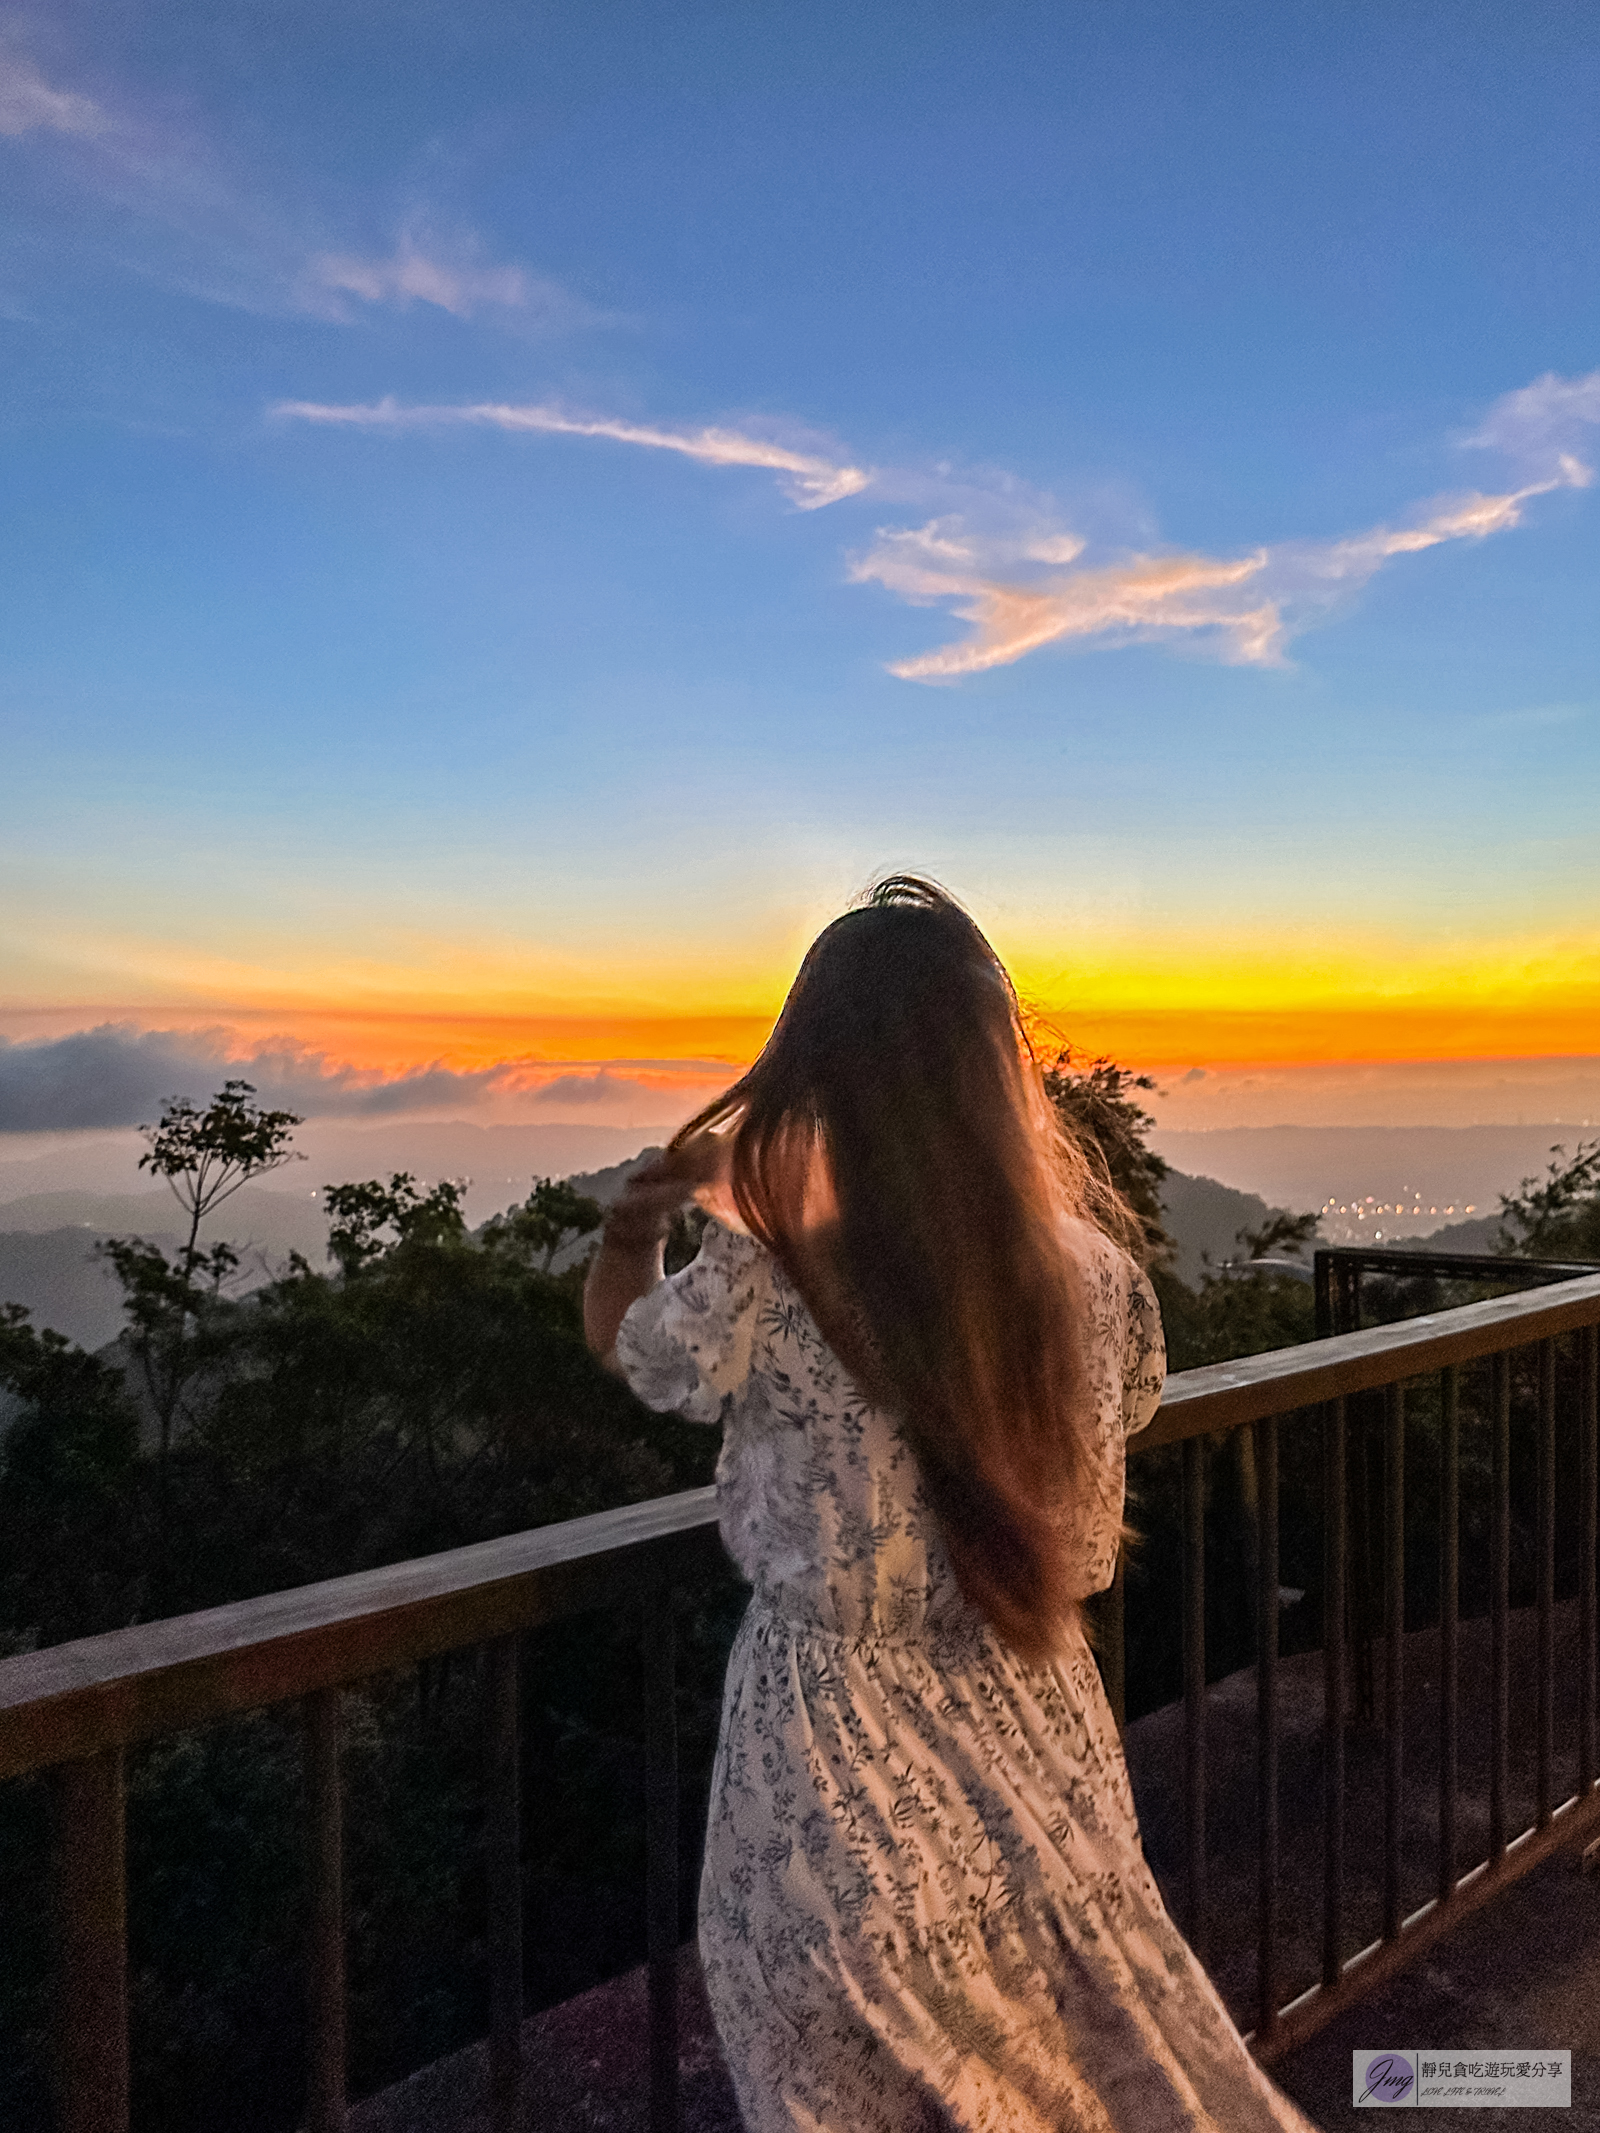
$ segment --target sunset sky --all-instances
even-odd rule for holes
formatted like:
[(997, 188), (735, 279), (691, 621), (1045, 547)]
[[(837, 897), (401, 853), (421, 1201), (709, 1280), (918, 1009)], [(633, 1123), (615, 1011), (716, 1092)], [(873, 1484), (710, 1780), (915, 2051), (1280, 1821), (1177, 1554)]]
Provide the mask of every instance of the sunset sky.
[(238, 1068), (307, 1106), (666, 1121), (756, 1048), (811, 932), (880, 871), (928, 870), (963, 896), (1061, 1033), (1271, 1121), (1458, 1100), (1484, 1118), (1600, 1094), (1600, 18), (1588, 2), (1295, 5), (574, 5), (110, 0), (93, 10), (21, 5), (0, 24), (0, 506), (6, 594), (0, 619), (0, 1133), (128, 1124), (177, 1076)]

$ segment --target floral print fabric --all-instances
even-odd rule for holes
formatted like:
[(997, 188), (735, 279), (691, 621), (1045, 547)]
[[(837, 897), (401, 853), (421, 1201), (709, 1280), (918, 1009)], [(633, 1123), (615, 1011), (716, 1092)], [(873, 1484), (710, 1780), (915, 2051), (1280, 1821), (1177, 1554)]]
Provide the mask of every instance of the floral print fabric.
[[(752, 1238), (713, 1222), (694, 1263), (635, 1302), (618, 1334), (617, 1363), (646, 1404), (723, 1427), (718, 1486), (723, 1539), (755, 1590), (730, 1657), (700, 1899), (700, 1941), (710, 1999), (748, 2133), (1156, 2133), (1180, 2127), (1246, 2133), (1308, 2125), (1258, 2069), (1165, 1909), (1143, 1858), (1126, 1770), (1094, 1659), (1079, 1635), (1053, 1665), (1024, 1664), (962, 1599), (909, 1453), (890, 1418), (864, 1400), (777, 1263)], [(1165, 1367), (1159, 1317), (1148, 1283), (1096, 1228), (1074, 1222), (1064, 1237), (1084, 1280), (1102, 1493), (1075, 1535), (1092, 1586), (1110, 1582), (1123, 1511), (1123, 1441), (1156, 1411)]]

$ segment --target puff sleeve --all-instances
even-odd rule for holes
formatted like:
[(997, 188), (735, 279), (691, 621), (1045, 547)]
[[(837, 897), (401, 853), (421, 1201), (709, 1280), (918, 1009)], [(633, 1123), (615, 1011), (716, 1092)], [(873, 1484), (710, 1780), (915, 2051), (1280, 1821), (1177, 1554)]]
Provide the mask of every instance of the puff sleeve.
[(1158, 1409), (1166, 1374), (1166, 1350), (1158, 1302), (1146, 1274), (1136, 1271), (1129, 1287), (1127, 1329), (1122, 1365), (1122, 1395), (1121, 1408), (1124, 1436), (1130, 1436), (1147, 1427)]
[(707, 1225), (697, 1258), (679, 1272), (662, 1280), (629, 1308), (618, 1331), (614, 1361), (635, 1394), (653, 1411), (679, 1414), (692, 1421), (715, 1426), (750, 1375), (755, 1328), (769, 1263), (765, 1249), (754, 1239), (714, 1221)]

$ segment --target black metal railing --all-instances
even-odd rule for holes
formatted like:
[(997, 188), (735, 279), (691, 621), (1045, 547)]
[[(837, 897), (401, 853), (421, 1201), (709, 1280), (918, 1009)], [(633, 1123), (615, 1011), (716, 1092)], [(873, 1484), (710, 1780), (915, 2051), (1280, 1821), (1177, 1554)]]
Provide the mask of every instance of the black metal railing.
[[(1313, 1285), (1317, 1335), (1322, 1338), (1363, 1329), (1363, 1279), (1370, 1274), (1391, 1285), (1425, 1283), (1520, 1289), (1580, 1278), (1600, 1271), (1600, 1262), (1541, 1260), (1514, 1254), (1475, 1254), (1358, 1246), (1318, 1248), (1309, 1274)], [(1273, 1266), (1295, 1272), (1290, 1262), (1273, 1261)]]
[[(1175, 1376), (1136, 1451), (1181, 1442), (1183, 1510), (1184, 1924), (1200, 1952), (1207, 1948), (1205, 1474), (1209, 1437), (1250, 1430), (1256, 1473), (1257, 2052), (1272, 2058), (1379, 1982), (1479, 1902), (1600, 1817), (1596, 1785), (1596, 1503), (1600, 1276)], [(292, 1591), (0, 1661), (0, 1778), (46, 1772), (54, 1798), (55, 1910), (63, 1989), (55, 1997), (62, 2133), (125, 2133), (130, 2113), (123, 1757), (133, 1744), (252, 1709), (298, 1701), (303, 1712), (310, 1868), (308, 2133), (334, 2133), (346, 2120), (340, 1691), (381, 1673), (475, 1646), (483, 1651), (484, 1772), (488, 1837), (492, 2124), (501, 2133), (519, 2123), (522, 2013), (517, 1639), (528, 1629), (601, 1605), (636, 1616), (644, 1659), (651, 2116), (656, 2133), (680, 2126), (675, 1968), (679, 1875), (672, 1590), (702, 1580), (715, 1555), (713, 1491), (703, 1489)], [(1324, 1599), (1323, 1917), (1321, 1979), (1280, 2005), (1278, 1454), (1281, 1418), (1317, 1409), (1322, 1427)], [(1384, 1395), (1385, 1744), (1381, 1937), (1345, 1955), (1346, 1400), (1377, 1389)], [(1436, 1895), (1406, 1916), (1401, 1871), (1406, 1386), (1438, 1377), (1443, 1485), (1441, 1754)], [(1488, 1360), (1494, 1501), (1491, 1813), (1487, 1857), (1459, 1872), (1455, 1743), (1461, 1371)], [(1538, 1765), (1536, 1819), (1516, 1837), (1508, 1835), (1512, 1356), (1536, 1352)], [(1580, 1664), (1576, 1792), (1553, 1801), (1557, 1342), (1567, 1342), (1576, 1431)], [(1124, 1580), (1118, 1575), (1106, 1621), (1102, 1662), (1120, 1724), (1125, 1671)]]

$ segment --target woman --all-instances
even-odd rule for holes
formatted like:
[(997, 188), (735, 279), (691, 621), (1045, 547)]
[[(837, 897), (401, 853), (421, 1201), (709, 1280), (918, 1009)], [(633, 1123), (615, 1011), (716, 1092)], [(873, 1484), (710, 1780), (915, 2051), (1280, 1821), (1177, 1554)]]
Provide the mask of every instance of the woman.
[[(1163, 1906), (1142, 1854), (1125, 1766), (1080, 1618), (1083, 1598), (1110, 1582), (1122, 1525), (1124, 1438), (1155, 1412), (1165, 1364), (1154, 1296), (1119, 1243), (1129, 1220), (1108, 1185), (1054, 1123), (1004, 969), (973, 922), (935, 885), (896, 877), (824, 931), (810, 951), (769, 1041), (752, 1070), (676, 1136), (665, 1158), (636, 1177), (610, 1217), (584, 1300), (590, 1342), (652, 1407), (723, 1427), (718, 1479), (722, 1536), (755, 1590), (730, 1658), (701, 1892), (700, 1941), (711, 2002), (748, 2133), (1076, 2133), (1307, 2127), (1256, 2066)], [(663, 1235), (691, 1192), (718, 1210), (692, 1266), (663, 1279)]]

